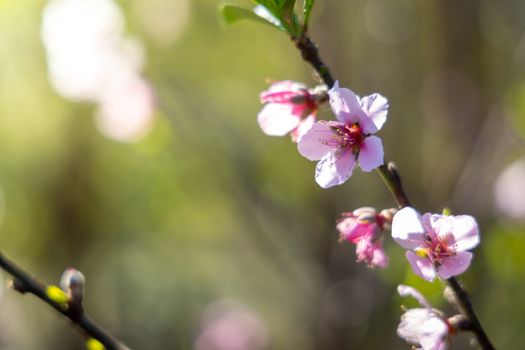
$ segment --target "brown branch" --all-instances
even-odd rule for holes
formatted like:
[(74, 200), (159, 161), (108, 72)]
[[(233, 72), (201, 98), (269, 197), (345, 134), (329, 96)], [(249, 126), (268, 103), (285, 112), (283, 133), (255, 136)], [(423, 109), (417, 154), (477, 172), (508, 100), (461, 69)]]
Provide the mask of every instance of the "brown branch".
[[(467, 293), (456, 278), (452, 277), (447, 280), (455, 294), (461, 311), (470, 323), (472, 327), (472, 331), (475, 335), (480, 345), (483, 350), (495, 350), (475, 313)], [(321, 59), (318, 53), (317, 45), (304, 32), (299, 38), (294, 40), (296, 47), (300, 50), (302, 58), (312, 66), (327, 86), (332, 87), (335, 81), (328, 68)], [(385, 184), (391, 193), (399, 208), (410, 206), (410, 202), (404, 190), (400, 175), (392, 162), (388, 166), (382, 165), (377, 169)]]
[(0, 251), (0, 267), (13, 277), (13, 288), (23, 294), (29, 293), (34, 295), (52, 307), (58, 312), (66, 317), (83, 332), (85, 336), (93, 338), (97, 340), (104, 345), (107, 350), (130, 350), (118, 341), (112, 336), (93, 321), (81, 308), (69, 307), (64, 307), (64, 305), (57, 302), (49, 297), (47, 291), (48, 286), (29, 274), (8, 258)]
[(467, 318), (469, 322), (471, 327), (471, 331), (475, 334), (479, 344), (485, 350), (495, 350), (494, 346), (493, 346), (483, 328), (479, 320), (476, 315), (470, 300), (465, 290), (460, 283), (455, 277), (450, 277), (452, 278), (447, 279), (447, 282), (452, 289), (454, 291), (459, 308), (462, 314)]
[(319, 55), (317, 45), (309, 38), (307, 34), (303, 32), (303, 34), (297, 38), (292, 38), (296, 46), (300, 52), (303, 59), (311, 65), (315, 70), (326, 85), (330, 88), (336, 83), (332, 76), (328, 68), (321, 59)]
[(407, 196), (404, 191), (401, 180), (394, 163), (390, 162), (388, 166), (382, 165), (376, 169), (377, 170), (384, 182), (388, 189), (389, 189), (397, 204), (399, 209), (404, 208), (402, 207), (410, 206), (410, 202)]

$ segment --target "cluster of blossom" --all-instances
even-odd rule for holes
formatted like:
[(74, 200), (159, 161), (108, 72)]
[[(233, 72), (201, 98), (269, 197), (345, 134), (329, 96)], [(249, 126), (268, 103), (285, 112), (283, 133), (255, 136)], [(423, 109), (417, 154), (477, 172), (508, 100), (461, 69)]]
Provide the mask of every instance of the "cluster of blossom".
[(337, 83), (328, 92), (330, 104), (338, 121), (315, 121), (319, 105), (324, 101), (322, 92), (316, 93), (307, 89), (301, 84), (288, 81), (273, 84), (267, 91), (261, 93), (261, 101), (266, 104), (258, 116), (259, 125), (266, 134), (280, 136), (290, 133), (298, 148), (301, 155), (310, 160), (318, 161), (315, 177), (318, 184), (323, 188), (327, 188), (344, 183), (350, 177), (355, 166), (359, 163), (362, 170), (368, 172), (383, 164), (383, 148), (380, 138), (371, 135), (380, 130), (386, 120), (388, 105), (387, 99), (379, 94), (375, 94), (361, 98), (348, 89), (339, 87)]
[[(277, 136), (290, 134), (301, 155), (312, 161), (318, 161), (315, 173), (316, 182), (324, 188), (340, 185), (349, 179), (357, 163), (366, 173), (384, 164), (384, 154), (381, 139), (372, 135), (380, 130), (386, 121), (389, 104), (387, 99), (379, 94), (374, 94), (361, 98), (349, 89), (339, 87), (337, 81), (328, 92), (329, 102), (336, 119), (331, 121), (315, 121), (320, 104), (326, 101), (326, 90), (319, 88), (311, 90), (299, 83), (285, 81), (274, 84), (261, 94), (261, 102), (266, 104), (258, 116), (259, 125), (266, 134)], [(364, 262), (370, 267), (387, 268), (388, 259), (383, 248), (383, 236), (390, 229), (393, 240), (406, 250), (406, 257), (414, 272), (423, 279), (431, 281), (436, 278), (447, 279), (465, 272), (469, 266), (473, 255), (469, 250), (478, 245), (480, 240), (477, 222), (472, 216), (464, 215), (457, 216), (427, 213), (422, 216), (413, 208), (385, 209), (379, 212), (373, 208), (365, 207), (343, 214), (336, 227), (340, 234), (340, 241), (348, 241), (356, 246), (357, 262)], [(399, 293), (404, 296), (410, 295), (418, 299), (425, 308), (408, 310), (403, 316), (398, 331), (399, 336), (425, 350), (445, 350), (448, 346), (448, 336), (454, 331), (454, 327), (429, 305), (420, 293), (410, 287), (400, 286)]]
[(141, 46), (137, 41), (123, 37), (123, 15), (117, 4), (112, 0), (52, 0), (44, 7), (41, 34), (43, 43), (46, 50), (50, 81), (55, 91), (64, 97), (79, 101), (95, 102), (98, 106), (96, 117), (96, 124), (101, 133), (115, 140), (131, 142), (137, 140), (148, 132), (152, 124), (155, 101), (153, 91), (149, 83), (140, 74), (143, 63)]

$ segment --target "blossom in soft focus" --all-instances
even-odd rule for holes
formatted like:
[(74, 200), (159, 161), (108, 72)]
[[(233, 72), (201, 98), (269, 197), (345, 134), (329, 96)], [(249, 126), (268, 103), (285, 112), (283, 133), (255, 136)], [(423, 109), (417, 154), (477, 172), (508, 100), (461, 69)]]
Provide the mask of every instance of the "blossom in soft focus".
[(363, 171), (368, 172), (383, 164), (383, 149), (381, 139), (371, 135), (381, 129), (387, 118), (388, 104), (387, 99), (378, 94), (371, 95), (360, 98), (347, 88), (339, 88), (337, 81), (334, 86), (329, 92), (330, 104), (338, 121), (320, 121), (314, 124), (307, 133), (298, 140), (298, 151), (309, 160), (318, 161), (315, 177), (318, 184), (323, 188), (327, 188), (344, 183), (351, 175), (354, 168), (358, 162)]
[(397, 329), (397, 335), (412, 344), (421, 346), (415, 349), (432, 350), (444, 350), (448, 348), (449, 339), (448, 336), (451, 328), (447, 322), (442, 316), (440, 312), (432, 308), (426, 299), (415, 289), (411, 287), (403, 285), (398, 285), (398, 293), (402, 296), (411, 296), (418, 300), (423, 308), (416, 308), (407, 310), (401, 317), (401, 321)]
[(478, 226), (476, 220), (471, 216), (466, 215), (452, 216), (426, 213), (421, 217), (417, 211), (410, 207), (406, 207), (395, 214), (392, 224), (392, 236), (397, 243), (407, 249), (406, 256), (415, 273), (427, 281), (432, 281), (437, 275), (444, 280), (462, 273), (469, 267), (473, 254), (467, 251), (478, 245), (480, 240)]
[(391, 219), (391, 212), (387, 209), (378, 214), (374, 208), (364, 207), (351, 212), (343, 213), (343, 217), (338, 223), (336, 227), (340, 234), (340, 241), (345, 240), (356, 245), (356, 250), (357, 262), (364, 262), (370, 267), (378, 267), (385, 268), (388, 264), (388, 258), (383, 250), (382, 235), (384, 229), (388, 226)]
[(106, 93), (101, 98), (98, 111), (96, 115), (96, 124), (102, 134), (116, 140), (126, 142), (133, 142), (145, 136), (152, 126), (153, 120), (152, 115), (155, 105), (155, 100), (153, 90), (148, 82), (136, 74), (130, 74), (116, 79), (108, 85)]
[(137, 41), (123, 36), (124, 18), (121, 10), (114, 0), (53, 0), (48, 2), (43, 11), (41, 35), (46, 52), (50, 82), (55, 91), (62, 96), (71, 100), (93, 102), (99, 106), (97, 125), (102, 134), (120, 141), (135, 141), (146, 134), (152, 123), (154, 104), (153, 93), (149, 84), (140, 74), (143, 65), (142, 48)]
[(494, 194), (496, 205), (503, 215), (518, 220), (525, 221), (525, 158), (521, 158), (508, 166), (502, 171), (496, 180), (494, 187)]
[(268, 334), (266, 328), (260, 320), (255, 314), (244, 307), (231, 301), (220, 300), (207, 307), (204, 313), (200, 333), (196, 339), (194, 345), (194, 350), (261, 350), (266, 348), (268, 343)]
[(307, 131), (308, 131), (315, 121), (318, 108), (315, 93), (311, 92), (302, 84), (291, 81), (281, 81), (271, 85), (269, 89), (261, 93), (260, 99), (265, 105), (258, 115), (258, 123), (265, 134), (275, 136), (283, 136), (290, 133), (294, 142)]

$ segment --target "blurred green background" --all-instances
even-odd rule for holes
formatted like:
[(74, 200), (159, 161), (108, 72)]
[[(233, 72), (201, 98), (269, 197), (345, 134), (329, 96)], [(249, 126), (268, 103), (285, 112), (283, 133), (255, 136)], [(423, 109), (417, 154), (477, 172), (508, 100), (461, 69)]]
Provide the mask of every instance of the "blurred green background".
[[(85, 304), (92, 317), (133, 349), (257, 350), (262, 349), (405, 349), (409, 346), (395, 335), (402, 304), (416, 305), (395, 295), (400, 282), (421, 288), (436, 306), (450, 311), (441, 298), (441, 283), (426, 284), (410, 272), (402, 249), (387, 239), (390, 267), (382, 272), (355, 264), (354, 247), (338, 243), (335, 222), (341, 213), (362, 206), (389, 207), (394, 205), (379, 176), (356, 171), (348, 183), (325, 191), (314, 182), (314, 163), (302, 158), (288, 138), (268, 138), (258, 127), (255, 116), (261, 107), (257, 95), (273, 80), (291, 79), (315, 85), (315, 77), (286, 36), (270, 27), (246, 22), (225, 29), (219, 19), (216, 0), (135, 0), (118, 2), (125, 16), (125, 34), (142, 41), (145, 57), (144, 74), (156, 93), (155, 123), (149, 134), (136, 143), (121, 143), (100, 135), (93, 121), (96, 104), (69, 100), (58, 95), (49, 84), (46, 54), (39, 35), (45, 1), (0, 0), (0, 249), (46, 282), (57, 283), (62, 270), (72, 265), (87, 276)], [(476, 215), (482, 229), (482, 243), (476, 250), (472, 268), (463, 277), (483, 324), (498, 349), (525, 349), (525, 215), (511, 215), (496, 206), (494, 185), (503, 169), (525, 155), (525, 2), (517, 0), (494, 1), (486, 0), (380, 0), (318, 1), (312, 14), (311, 33), (336, 79), (361, 95), (378, 92), (390, 98), (389, 120), (381, 132), (387, 160), (396, 160), (410, 198), (419, 211), (438, 211), (449, 205), (455, 213)], [(84, 342), (70, 324), (37, 299), (5, 289), (0, 300), (0, 349), (84, 349)], [(226, 319), (225, 332), (252, 340), (249, 346), (229, 345), (215, 348), (199, 338), (216, 320)], [(525, 177), (517, 176), (505, 188), (523, 192)], [(461, 335), (453, 340), (452, 349), (465, 348), (469, 338)], [(332, 118), (327, 107), (320, 112), (320, 119)], [(228, 321), (227, 312), (243, 315)], [(518, 198), (510, 207), (525, 206)]]

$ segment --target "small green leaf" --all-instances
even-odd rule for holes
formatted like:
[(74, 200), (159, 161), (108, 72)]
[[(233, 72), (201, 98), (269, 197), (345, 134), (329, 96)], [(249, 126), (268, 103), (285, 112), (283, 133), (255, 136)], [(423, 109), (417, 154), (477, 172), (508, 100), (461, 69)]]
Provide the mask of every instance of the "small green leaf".
[(253, 0), (258, 4), (264, 6), (273, 16), (280, 20), (282, 19), (281, 7), (277, 1), (280, 1), (278, 0)]
[(253, 20), (261, 23), (270, 24), (269, 22), (256, 14), (251, 10), (233, 5), (224, 5), (221, 9), (221, 14), (223, 19), (226, 24), (231, 24), (245, 19), (249, 20)]
[[(297, 18), (293, 10), (295, 5), (296, 0), (253, 0), (260, 5), (256, 7), (256, 9), (261, 7), (265, 9), (268, 13), (280, 23), (281, 30), (285, 31), (293, 37), (299, 36), (301, 31), (301, 27)], [(268, 19), (267, 16), (260, 16), (266, 19)]]
[(306, 28), (308, 27), (309, 20), (311, 11), (313, 7), (315, 0), (304, 0), (303, 13), (303, 27)]
[(295, 4), (296, 0), (281, 0), (280, 2), (282, 21), (292, 36), (298, 36), (301, 30), (300, 26), (294, 11)]
[(282, 14), (284, 18), (289, 17), (290, 19), (293, 12), (296, 0), (282, 0), (280, 5), (282, 12)]
[(282, 31), (287, 32), (287, 31), (283, 24), (281, 20), (273, 15), (265, 6), (261, 5), (257, 5), (253, 10), (254, 13), (261, 18), (265, 20)]

